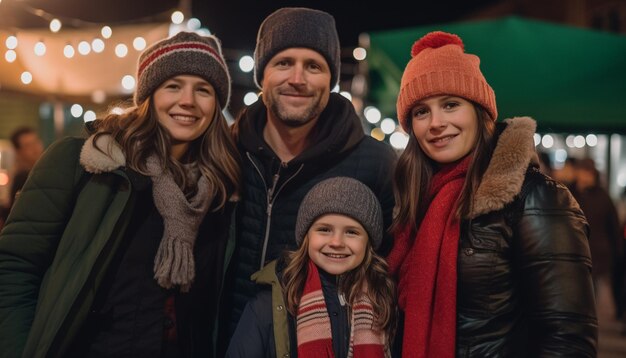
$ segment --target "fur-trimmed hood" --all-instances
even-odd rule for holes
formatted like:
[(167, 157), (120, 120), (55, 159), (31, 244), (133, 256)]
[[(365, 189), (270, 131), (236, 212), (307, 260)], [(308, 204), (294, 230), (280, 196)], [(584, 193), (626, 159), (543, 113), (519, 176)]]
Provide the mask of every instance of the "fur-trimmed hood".
[(498, 138), (497, 144), (488, 167), (484, 174), (475, 194), (471, 212), (468, 217), (472, 219), (484, 214), (504, 208), (508, 203), (512, 202), (521, 189), (525, 178), (525, 174), (531, 161), (537, 161), (534, 143), (534, 135), (537, 123), (530, 117), (515, 117), (504, 121), (507, 125)]
[(97, 148), (94, 144), (95, 134), (87, 138), (81, 150), (80, 157), (80, 164), (84, 167), (87, 172), (95, 174), (106, 172), (110, 172), (126, 165), (126, 158), (120, 145), (109, 135), (102, 135), (96, 140)]

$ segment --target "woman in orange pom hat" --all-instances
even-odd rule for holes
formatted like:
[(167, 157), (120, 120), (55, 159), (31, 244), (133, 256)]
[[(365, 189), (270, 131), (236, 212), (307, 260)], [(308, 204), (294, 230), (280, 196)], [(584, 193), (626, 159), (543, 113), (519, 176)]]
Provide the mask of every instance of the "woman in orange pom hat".
[(398, 278), (399, 305), (404, 315), (402, 357), (532, 357), (549, 355), (587, 357), (596, 356), (597, 324), (592, 283), (587, 221), (568, 189), (538, 171), (533, 135), (537, 124), (529, 117), (517, 117), (496, 124), (497, 114), (495, 94), (480, 70), (478, 57), (464, 52), (463, 42), (457, 35), (433, 31), (417, 41), (412, 48), (412, 57), (403, 74), (397, 104), (397, 113), (402, 126), (410, 136), (409, 144), (399, 160), (395, 174), (397, 214), (394, 222), (395, 244), (388, 258), (391, 272)]

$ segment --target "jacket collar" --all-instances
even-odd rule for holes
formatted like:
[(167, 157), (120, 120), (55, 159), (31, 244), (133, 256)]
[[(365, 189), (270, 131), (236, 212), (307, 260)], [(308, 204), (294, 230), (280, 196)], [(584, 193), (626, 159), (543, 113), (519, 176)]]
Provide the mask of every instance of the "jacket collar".
[(87, 138), (81, 150), (80, 157), (80, 162), (87, 172), (95, 174), (106, 172), (110, 172), (123, 167), (126, 165), (126, 159), (121, 147), (111, 136), (106, 134), (99, 137), (94, 144), (95, 134)]
[(484, 174), (475, 194), (471, 212), (468, 218), (472, 219), (484, 214), (501, 209), (514, 200), (516, 195), (520, 192), (525, 178), (525, 174), (531, 161), (537, 162), (533, 136), (536, 128), (536, 123), (531, 117), (517, 117), (505, 120), (506, 126), (498, 138), (497, 143), (488, 167)]

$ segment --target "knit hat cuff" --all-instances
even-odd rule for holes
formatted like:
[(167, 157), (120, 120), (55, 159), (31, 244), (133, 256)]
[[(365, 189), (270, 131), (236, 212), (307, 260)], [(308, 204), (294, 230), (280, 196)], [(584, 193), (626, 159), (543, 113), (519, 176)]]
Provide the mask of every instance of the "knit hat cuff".
[(497, 119), (497, 110), (494, 91), (487, 83), (484, 78), (478, 78), (466, 75), (458, 72), (448, 71), (441, 71), (421, 75), (413, 79), (401, 88), (397, 103), (397, 114), (403, 129), (408, 132), (409, 130), (408, 121), (410, 118), (410, 109), (419, 101), (433, 96), (449, 94), (461, 97), (479, 104), (487, 111), (493, 121)]

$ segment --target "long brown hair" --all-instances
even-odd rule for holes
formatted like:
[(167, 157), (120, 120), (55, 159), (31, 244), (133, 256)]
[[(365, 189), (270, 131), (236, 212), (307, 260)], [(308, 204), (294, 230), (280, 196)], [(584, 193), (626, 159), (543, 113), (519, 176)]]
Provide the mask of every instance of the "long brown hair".
[[(392, 224), (391, 232), (398, 232), (408, 226), (411, 230), (411, 238), (416, 233), (423, 218), (430, 204), (427, 193), (436, 168), (436, 163), (427, 156), (420, 147), (412, 131), (412, 121), (410, 117), (407, 122), (409, 126), (409, 142), (405, 150), (399, 157), (394, 176), (394, 189), (397, 213)], [(478, 131), (473, 151), (469, 154), (473, 158), (470, 163), (466, 179), (458, 201), (457, 217), (462, 218), (467, 216), (471, 212), (473, 196), (488, 165), (495, 145), (494, 137), (495, 129), (495, 123), (488, 114), (480, 105), (472, 103), (477, 115)]]
[[(388, 266), (384, 259), (377, 255), (368, 240), (366, 252), (363, 260), (358, 267), (339, 276), (338, 291), (345, 294), (347, 302), (352, 307), (363, 290), (367, 287), (367, 295), (372, 304), (374, 312), (374, 323), (379, 330), (384, 331), (390, 342), (394, 334), (396, 323), (396, 295), (395, 284), (388, 274)], [(307, 277), (309, 261), (308, 249), (309, 239), (307, 234), (298, 250), (287, 253), (287, 265), (283, 272), (282, 281), (285, 293), (285, 303), (288, 310), (293, 316), (297, 316), (297, 310)]]
[[(96, 133), (95, 144), (98, 137), (107, 134), (112, 136), (121, 147), (126, 157), (127, 166), (143, 175), (147, 175), (146, 164), (147, 158), (154, 153), (161, 160), (163, 167), (171, 172), (177, 184), (186, 192), (193, 191), (194, 183), (189, 183), (182, 163), (173, 158), (171, 151), (171, 137), (169, 133), (158, 121), (153, 104), (153, 94), (147, 99), (137, 106), (129, 108), (123, 114), (109, 114), (103, 120), (96, 122)], [(239, 154), (230, 135), (229, 130), (219, 104), (215, 100), (215, 112), (212, 120), (204, 134), (194, 141), (185, 155), (186, 160), (190, 162), (197, 162), (200, 172), (208, 179), (210, 190), (213, 194), (213, 202), (211, 206), (215, 211), (222, 208), (232, 195), (239, 192), (240, 177)]]

